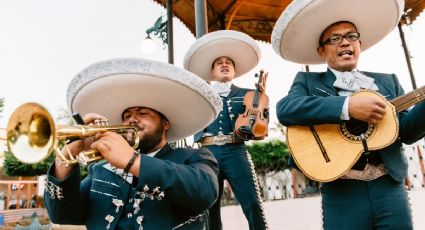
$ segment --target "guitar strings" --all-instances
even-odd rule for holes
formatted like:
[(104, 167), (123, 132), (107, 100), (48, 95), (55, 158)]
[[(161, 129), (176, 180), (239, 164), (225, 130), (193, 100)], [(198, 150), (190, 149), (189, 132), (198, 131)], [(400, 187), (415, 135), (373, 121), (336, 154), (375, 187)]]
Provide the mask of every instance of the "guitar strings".
[[(410, 92), (399, 98), (397, 98), (391, 101), (391, 103), (395, 105), (396, 109), (396, 112), (404, 111), (405, 110), (412, 106), (412, 102), (419, 102), (425, 99), (425, 86), (422, 87), (414, 91)], [(357, 127), (352, 129), (350, 133), (351, 135), (351, 132), (358, 133), (362, 130), (363, 130), (370, 125), (367, 123), (362, 123)], [(421, 92), (418, 94), (414, 93), (416, 92)]]
[[(425, 86), (422, 87), (403, 96), (395, 99), (390, 102), (395, 105), (396, 109), (397, 113), (398, 112), (408, 109), (412, 104), (412, 102), (419, 102), (425, 99), (425, 94), (424, 89), (425, 91)], [(416, 92), (419, 92), (417, 95)]]

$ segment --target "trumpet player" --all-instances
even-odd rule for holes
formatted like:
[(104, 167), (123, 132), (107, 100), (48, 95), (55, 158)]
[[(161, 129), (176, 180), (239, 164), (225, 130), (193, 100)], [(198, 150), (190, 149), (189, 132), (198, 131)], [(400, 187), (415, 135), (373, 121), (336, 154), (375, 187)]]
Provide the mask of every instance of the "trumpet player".
[(72, 142), (62, 149), (63, 156), (70, 153), (75, 156), (83, 150), (96, 149), (105, 160), (90, 165), (88, 176), (81, 181), (79, 166), (64, 164), (62, 159), (58, 158), (48, 171), (45, 194), (45, 201), (49, 216), (54, 223), (85, 225), (89, 229), (205, 229), (208, 223), (208, 216), (206, 210), (212, 206), (218, 197), (217, 162), (211, 153), (206, 149), (198, 149), (172, 148), (168, 143), (182, 139), (204, 128), (217, 117), (221, 107), (221, 100), (206, 83), (192, 73), (168, 64), (144, 59), (123, 58), (103, 61), (87, 67), (70, 82), (67, 99), (70, 111), (84, 114), (83, 119), (88, 126), (96, 120), (103, 120), (107, 118), (111, 122), (138, 127), (139, 145), (135, 150), (121, 135), (111, 131), (101, 132), (92, 137)]

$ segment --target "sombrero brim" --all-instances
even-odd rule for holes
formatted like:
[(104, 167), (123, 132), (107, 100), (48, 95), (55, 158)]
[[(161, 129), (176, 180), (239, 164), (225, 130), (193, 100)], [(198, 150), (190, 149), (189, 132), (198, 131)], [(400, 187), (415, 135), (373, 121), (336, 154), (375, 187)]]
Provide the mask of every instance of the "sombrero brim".
[(216, 59), (223, 56), (230, 57), (235, 63), (235, 77), (238, 77), (248, 72), (257, 65), (261, 57), (260, 48), (253, 38), (243, 33), (230, 30), (223, 30), (206, 34), (199, 39), (190, 47), (185, 56), (183, 64), (184, 68), (194, 73), (207, 81), (212, 81), (214, 80), (211, 75), (211, 68), (214, 61)]
[(362, 50), (366, 50), (381, 40), (396, 27), (402, 13), (404, 5), (404, 0), (302, 0), (296, 0), (289, 5), (281, 15), (276, 23), (272, 33), (272, 45), (275, 51), (286, 60), (302, 64), (321, 64), (325, 62), (317, 53), (317, 49), (320, 35), (327, 27), (336, 22), (343, 21), (348, 21), (354, 23), (361, 35)]
[(222, 103), (220, 98), (207, 83), (192, 73), (181, 68), (165, 63), (144, 59), (124, 58), (104, 61), (92, 65), (86, 68), (71, 81), (67, 96), (68, 106), (71, 112), (78, 112), (82, 115), (88, 113), (98, 113), (108, 118), (111, 124), (122, 124), (121, 112), (130, 107), (141, 106), (151, 108), (163, 114), (169, 120), (171, 127), (168, 132), (168, 141), (171, 142), (185, 138), (204, 128), (217, 117), (222, 107)]

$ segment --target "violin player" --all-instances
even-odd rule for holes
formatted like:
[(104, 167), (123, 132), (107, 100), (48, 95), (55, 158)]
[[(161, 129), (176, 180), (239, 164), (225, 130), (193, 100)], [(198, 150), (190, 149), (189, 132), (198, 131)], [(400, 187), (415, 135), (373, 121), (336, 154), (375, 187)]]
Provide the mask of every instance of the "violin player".
[(206, 34), (195, 42), (186, 53), (184, 60), (184, 68), (192, 72), (206, 80), (212, 82), (212, 87), (220, 96), (223, 102), (223, 107), (218, 117), (206, 128), (195, 134), (194, 141), (213, 152), (219, 164), (219, 196), (216, 202), (210, 210), (211, 229), (222, 229), (220, 209), (220, 202), (223, 191), (223, 184), (224, 178), (228, 181), (237, 199), (241, 206), (249, 225), (249, 229), (268, 229), (254, 166), (243, 139), (235, 135), (235, 123), (239, 115), (244, 112), (244, 96), (252, 90), (238, 87), (232, 83), (233, 79), (241, 76), (255, 67), (258, 63), (261, 57), (259, 45), (249, 36), (240, 32), (228, 30), (224, 30)]

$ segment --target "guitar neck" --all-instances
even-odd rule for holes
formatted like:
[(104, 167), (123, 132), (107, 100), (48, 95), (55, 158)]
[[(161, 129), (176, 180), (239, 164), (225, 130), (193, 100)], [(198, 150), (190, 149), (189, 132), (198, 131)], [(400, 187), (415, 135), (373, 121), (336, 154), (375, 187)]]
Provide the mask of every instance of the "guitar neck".
[(408, 93), (404, 95), (398, 97), (390, 101), (395, 107), (397, 113), (398, 112), (405, 110), (414, 105), (424, 100), (425, 100), (425, 86), (422, 86), (422, 87)]

